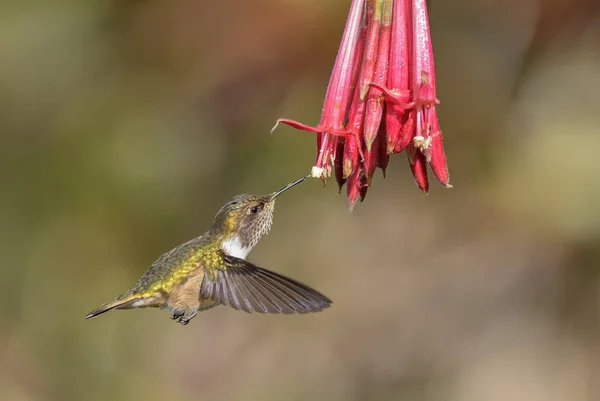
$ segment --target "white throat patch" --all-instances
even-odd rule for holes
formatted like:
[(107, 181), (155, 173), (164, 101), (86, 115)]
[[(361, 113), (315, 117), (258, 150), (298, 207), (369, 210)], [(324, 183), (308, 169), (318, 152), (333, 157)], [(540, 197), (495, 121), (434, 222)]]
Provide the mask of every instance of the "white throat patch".
[(247, 247), (243, 246), (238, 236), (234, 236), (222, 242), (221, 247), (224, 253), (228, 255), (242, 259), (245, 259), (251, 250), (251, 247)]

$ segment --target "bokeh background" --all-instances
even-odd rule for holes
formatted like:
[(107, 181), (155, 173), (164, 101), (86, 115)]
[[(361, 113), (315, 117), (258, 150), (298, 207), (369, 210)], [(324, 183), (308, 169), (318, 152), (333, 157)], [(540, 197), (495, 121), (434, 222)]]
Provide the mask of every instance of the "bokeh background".
[(253, 262), (311, 284), (335, 300), (331, 310), (311, 316), (250, 315), (220, 307), (203, 313), (184, 328), (170, 321), (167, 312), (154, 310), (119, 311), (85, 322), (83, 315), (129, 287), (162, 252), (207, 230), (217, 209), (237, 192), (269, 192), (308, 172), (315, 158), (315, 136), (281, 126), (273, 136), (268, 131), (281, 115), (316, 124), (348, 10), (349, 0), (124, 0), (20, 0), (0, 3), (0, 400), (7, 401), (291, 400), (600, 401), (600, 13), (596, 0), (433, 0), (430, 10), (438, 79), (439, 110), (454, 188), (448, 191), (435, 184), (426, 199), (413, 183), (404, 153), (393, 157), (385, 181), (379, 172), (365, 201), (351, 215), (333, 180), (324, 189), (318, 180), (309, 181), (279, 199), (273, 229), (249, 257)]

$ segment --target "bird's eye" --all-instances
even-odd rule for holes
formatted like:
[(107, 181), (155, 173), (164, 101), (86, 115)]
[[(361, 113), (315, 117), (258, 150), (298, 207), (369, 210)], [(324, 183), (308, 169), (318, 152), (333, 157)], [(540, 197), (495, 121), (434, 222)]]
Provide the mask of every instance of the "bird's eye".
[(258, 212), (258, 208), (259, 207), (255, 206), (251, 208), (251, 212), (252, 214), (256, 214)]

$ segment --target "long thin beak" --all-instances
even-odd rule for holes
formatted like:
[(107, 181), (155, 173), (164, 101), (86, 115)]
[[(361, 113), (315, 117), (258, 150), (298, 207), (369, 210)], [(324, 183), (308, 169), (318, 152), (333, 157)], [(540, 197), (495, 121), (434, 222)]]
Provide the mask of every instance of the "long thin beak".
[(271, 200), (273, 200), (282, 193), (295, 186), (303, 182), (305, 179), (310, 177), (310, 175), (307, 175), (309, 176), (302, 177), (278, 190), (274, 192), (270, 195)]

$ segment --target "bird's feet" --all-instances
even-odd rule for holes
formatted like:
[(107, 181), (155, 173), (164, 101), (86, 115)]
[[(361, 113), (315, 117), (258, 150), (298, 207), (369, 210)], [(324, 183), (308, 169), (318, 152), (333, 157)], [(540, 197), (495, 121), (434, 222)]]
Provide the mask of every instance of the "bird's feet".
[(182, 325), (187, 325), (191, 319), (195, 317), (197, 313), (196, 309), (189, 311), (172, 311), (171, 318)]

